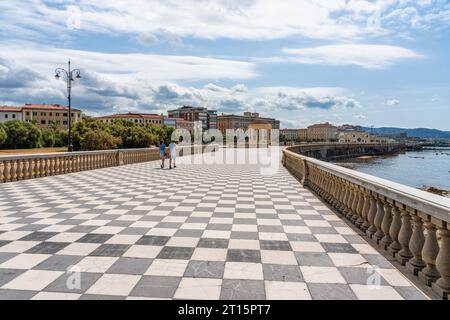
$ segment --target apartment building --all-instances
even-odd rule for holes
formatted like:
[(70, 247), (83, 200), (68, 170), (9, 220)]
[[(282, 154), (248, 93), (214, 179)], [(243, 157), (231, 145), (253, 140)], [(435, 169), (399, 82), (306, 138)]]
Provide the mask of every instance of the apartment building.
[(199, 107), (183, 106), (183, 107), (173, 110), (168, 111), (169, 118), (181, 118), (187, 121), (196, 122), (200, 122), (203, 130), (213, 129), (217, 129), (217, 111), (208, 109), (203, 107)]
[(133, 113), (129, 112), (130, 113), (108, 115), (95, 118), (106, 123), (111, 123), (117, 119), (124, 119), (136, 123), (147, 124), (151, 124), (162, 127), (164, 124), (164, 116), (155, 114), (137, 113)]
[[(24, 106), (18, 107), (0, 107), (0, 122), (4, 122), (12, 120), (22, 120), (26, 122), (32, 123), (41, 128), (55, 128), (63, 130), (68, 130), (69, 112), (69, 107), (56, 104), (51, 105), (43, 104), (25, 104)], [(72, 124), (82, 119), (81, 110), (72, 108), (71, 110)]]
[(249, 125), (257, 121), (262, 121), (266, 122), (270, 124), (272, 129), (280, 129), (280, 121), (275, 119), (271, 118), (260, 117), (259, 113), (245, 112), (244, 111), (244, 115), (238, 115), (230, 114), (228, 115), (222, 114), (217, 117), (217, 125), (219, 130), (225, 135), (227, 129), (237, 130), (238, 129), (242, 129), (246, 131), (249, 129)]
[(338, 128), (327, 122), (326, 123), (316, 124), (312, 125), (307, 128), (307, 139), (308, 141), (317, 142), (329, 142), (338, 141)]
[(302, 129), (281, 129), (279, 135), (280, 133), (280, 139), (283, 135), (285, 139), (287, 141), (299, 141), (300, 135), (300, 130)]

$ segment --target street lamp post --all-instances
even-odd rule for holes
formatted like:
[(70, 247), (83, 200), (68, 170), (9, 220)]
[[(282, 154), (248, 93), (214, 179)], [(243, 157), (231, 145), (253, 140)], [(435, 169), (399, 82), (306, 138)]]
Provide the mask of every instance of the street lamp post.
[(76, 79), (81, 79), (81, 74), (79, 69), (75, 69), (71, 70), (71, 63), (69, 58), (68, 65), (68, 70), (62, 69), (64, 68), (59, 68), (55, 69), (55, 77), (58, 81), (61, 77), (65, 77), (67, 84), (68, 105), (69, 109), (68, 122), (68, 151), (71, 152), (73, 151), (73, 142), (71, 128), (72, 130), (72, 124), (71, 101), (71, 94), (72, 82)]

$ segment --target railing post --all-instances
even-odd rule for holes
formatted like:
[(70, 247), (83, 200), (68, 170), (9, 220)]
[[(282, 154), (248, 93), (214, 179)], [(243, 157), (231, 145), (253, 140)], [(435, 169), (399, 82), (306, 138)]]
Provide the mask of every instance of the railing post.
[(417, 211), (413, 216), (413, 233), (409, 243), (409, 247), (413, 255), (413, 258), (409, 260), (406, 264), (406, 266), (410, 271), (414, 273), (414, 275), (418, 275), (418, 272), (423, 269), (426, 265), (422, 258), (422, 249), (425, 241), (423, 231), (423, 223), (422, 219)]
[(437, 229), (435, 225), (432, 221), (432, 217), (428, 215), (426, 219), (425, 226), (426, 234), (425, 239), (425, 243), (423, 247), (422, 254), (423, 259), (426, 263), (426, 267), (419, 272), (419, 277), (429, 286), (439, 278), (440, 274), (436, 267), (436, 259), (439, 252), (439, 245), (437, 239), (436, 233)]
[(448, 299), (450, 294), (450, 230), (448, 230), (448, 224), (444, 221), (439, 228), (439, 233), (441, 238), (440, 249), (436, 261), (436, 265), (437, 269), (441, 276), (432, 286), (435, 291), (444, 299)]
[(375, 219), (377, 211), (377, 202), (375, 197), (373, 191), (370, 191), (369, 198), (370, 196), (370, 207), (369, 209), (367, 218), (369, 226), (366, 232), (370, 239), (374, 235), (377, 230), (376, 226), (375, 225)]
[(386, 250), (392, 242), (392, 240), (390, 234), (390, 229), (392, 221), (392, 207), (389, 199), (385, 198), (382, 201), (384, 209), (384, 214), (382, 224), (382, 230), (384, 234), (384, 236), (381, 241), (381, 245), (385, 251)]
[(403, 204), (400, 208), (402, 220), (402, 223), (399, 234), (399, 242), (401, 246), (401, 250), (398, 253), (396, 257), (397, 261), (403, 265), (404, 265), (414, 256), (409, 248), (409, 244), (412, 234), (411, 214), (410, 213), (414, 209), (407, 208)]
[(401, 228), (402, 222), (399, 208), (398, 207), (396, 202), (392, 207), (392, 211), (393, 219), (390, 228), (389, 233), (392, 240), (392, 242), (389, 246), (389, 251), (393, 257), (394, 257), (401, 248), (401, 246), (398, 239), (399, 237), (399, 233)]
[(377, 230), (373, 236), (377, 244), (379, 244), (381, 240), (384, 236), (384, 234), (382, 230), (382, 223), (384, 215), (384, 209), (383, 204), (380, 198), (380, 195), (377, 195), (376, 200), (377, 206), (377, 210), (374, 222), (375, 226)]

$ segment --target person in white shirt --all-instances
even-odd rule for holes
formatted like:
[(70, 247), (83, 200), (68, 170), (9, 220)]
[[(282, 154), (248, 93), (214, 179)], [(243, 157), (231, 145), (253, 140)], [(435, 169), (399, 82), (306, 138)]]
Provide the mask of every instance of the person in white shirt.
[(172, 160), (173, 162), (173, 167), (176, 168), (175, 157), (176, 159), (176, 144), (173, 140), (169, 145), (170, 153), (169, 168), (172, 169)]

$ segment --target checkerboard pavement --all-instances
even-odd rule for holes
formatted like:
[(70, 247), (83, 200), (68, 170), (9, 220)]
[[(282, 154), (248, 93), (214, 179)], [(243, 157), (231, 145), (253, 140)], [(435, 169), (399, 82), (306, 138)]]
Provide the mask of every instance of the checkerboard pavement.
[[(157, 161), (10, 183), (0, 185), (0, 299), (428, 299), (425, 295), (309, 191), (305, 189), (281, 166), (277, 175), (261, 175), (258, 165), (181, 165), (173, 170), (161, 170)], [(379, 279), (381, 285), (375, 288), (369, 285), (373, 279)]]

